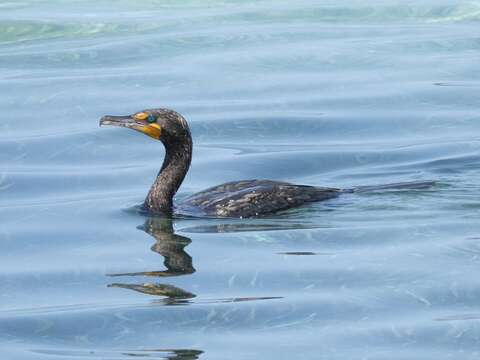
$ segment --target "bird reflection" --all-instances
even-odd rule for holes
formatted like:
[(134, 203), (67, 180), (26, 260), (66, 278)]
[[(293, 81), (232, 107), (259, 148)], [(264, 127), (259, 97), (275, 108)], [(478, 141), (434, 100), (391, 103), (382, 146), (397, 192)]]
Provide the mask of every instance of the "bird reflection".
[[(133, 272), (106, 274), (113, 277), (130, 276), (172, 277), (191, 274), (195, 272), (192, 262), (191, 256), (185, 252), (184, 248), (190, 244), (191, 240), (188, 238), (174, 233), (172, 218), (160, 218), (156, 217), (147, 219), (143, 226), (137, 227), (155, 238), (156, 242), (151, 248), (152, 251), (157, 253), (164, 257), (164, 264), (166, 270), (138, 272)], [(138, 284), (112, 283), (107, 286), (128, 289), (149, 295), (164, 296), (170, 299), (191, 299), (197, 295), (169, 284), (148, 283)]]
[(107, 286), (110, 287), (115, 287), (128, 289), (136, 291), (142, 293), (150, 295), (163, 296), (174, 299), (187, 299), (195, 297), (196, 295), (175, 286), (167, 284), (151, 284), (153, 283), (135, 284), (112, 283)]
[(145, 357), (149, 356), (162, 355), (161, 359), (174, 360), (194, 360), (199, 359), (200, 355), (204, 352), (200, 350), (186, 349), (176, 349), (168, 350), (160, 349), (158, 350), (147, 350), (143, 353), (133, 352), (123, 353), (123, 355), (134, 357)]

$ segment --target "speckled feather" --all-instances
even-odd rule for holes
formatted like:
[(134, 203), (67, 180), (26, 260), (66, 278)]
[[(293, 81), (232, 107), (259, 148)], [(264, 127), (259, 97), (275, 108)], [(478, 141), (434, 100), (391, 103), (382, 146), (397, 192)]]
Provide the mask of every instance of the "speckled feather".
[(273, 213), (302, 205), (311, 202), (325, 200), (336, 197), (341, 193), (339, 189), (290, 184), (286, 182), (280, 182), (268, 180), (245, 180), (222, 184), (205, 190), (189, 197), (177, 204), (176, 211), (180, 213), (190, 213), (195, 212), (203, 216), (236, 217), (251, 217)]

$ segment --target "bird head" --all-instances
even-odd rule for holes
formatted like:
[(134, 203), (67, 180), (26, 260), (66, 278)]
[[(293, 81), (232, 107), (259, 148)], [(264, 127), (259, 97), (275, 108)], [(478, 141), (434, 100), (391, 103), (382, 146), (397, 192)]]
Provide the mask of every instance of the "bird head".
[(100, 126), (110, 125), (124, 127), (136, 130), (150, 137), (163, 142), (164, 144), (175, 143), (181, 140), (185, 137), (190, 137), (190, 132), (186, 120), (178, 113), (172, 110), (158, 108), (160, 109), (149, 109), (140, 111), (130, 115), (120, 116), (115, 116), (109, 115), (103, 116), (100, 120)]

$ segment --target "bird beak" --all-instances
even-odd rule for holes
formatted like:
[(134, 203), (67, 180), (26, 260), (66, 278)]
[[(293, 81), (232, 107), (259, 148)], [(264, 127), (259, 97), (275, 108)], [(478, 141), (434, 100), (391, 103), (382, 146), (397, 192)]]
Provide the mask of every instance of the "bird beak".
[(153, 138), (158, 140), (161, 135), (161, 127), (156, 123), (148, 123), (147, 121), (135, 119), (135, 118), (129, 115), (127, 116), (115, 116), (105, 115), (100, 120), (100, 126), (115, 126), (124, 127), (136, 130), (145, 134)]

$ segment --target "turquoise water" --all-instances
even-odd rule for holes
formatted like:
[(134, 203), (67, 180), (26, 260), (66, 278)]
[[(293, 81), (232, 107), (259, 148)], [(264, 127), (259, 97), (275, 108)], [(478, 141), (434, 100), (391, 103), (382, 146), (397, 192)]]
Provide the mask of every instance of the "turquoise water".
[[(135, 357), (170, 359), (478, 359), (480, 332), (480, 112), (480, 1), (291, 1), (0, 1), (0, 345), (4, 359), (123, 359)], [(387, 191), (345, 196), (275, 216), (251, 220), (149, 219), (130, 210), (142, 201), (163, 159), (163, 146), (143, 135), (123, 129), (97, 127), (103, 114), (127, 114), (146, 108), (163, 106), (177, 110), (189, 120), (194, 140), (193, 165), (178, 195), (182, 197), (221, 182), (262, 177), (314, 185), (346, 187), (402, 181), (436, 180), (438, 184), (429, 190)]]

